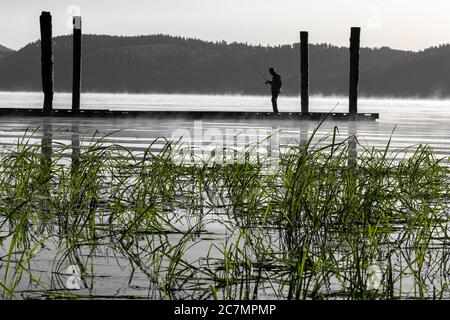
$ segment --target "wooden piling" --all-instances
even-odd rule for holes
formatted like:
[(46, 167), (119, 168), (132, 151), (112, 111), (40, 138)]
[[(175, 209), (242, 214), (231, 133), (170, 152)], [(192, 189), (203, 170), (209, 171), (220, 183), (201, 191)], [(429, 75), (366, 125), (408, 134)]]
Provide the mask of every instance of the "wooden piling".
[(41, 64), (42, 86), (43, 91), (44, 95), (44, 101), (43, 108), (46, 113), (51, 113), (53, 106), (53, 57), (52, 44), (52, 18), (50, 12), (42, 12), (40, 19), (41, 45)]
[(82, 30), (81, 17), (75, 16), (73, 19), (73, 73), (72, 96), (72, 111), (77, 113), (80, 109), (80, 102), (81, 80), (81, 65), (82, 61), (81, 46)]
[(356, 115), (358, 111), (357, 105), (358, 95), (359, 71), (360, 46), (360, 34), (361, 28), (357, 27), (351, 27), (350, 48), (350, 73), (349, 96), (349, 113), (352, 115)]
[(300, 34), (300, 53), (301, 75), (301, 110), (302, 114), (307, 114), (309, 111), (309, 73), (308, 40), (308, 32), (302, 31)]

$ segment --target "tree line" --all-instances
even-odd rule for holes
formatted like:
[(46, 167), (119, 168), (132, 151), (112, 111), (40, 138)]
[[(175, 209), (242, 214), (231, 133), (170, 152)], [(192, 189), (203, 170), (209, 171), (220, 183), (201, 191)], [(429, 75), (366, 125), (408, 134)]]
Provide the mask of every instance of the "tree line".
[[(258, 71), (269, 77), (268, 68), (274, 66), (283, 78), (283, 94), (288, 95), (298, 95), (300, 91), (300, 63), (299, 44), (273, 46), (251, 45), (244, 43), (210, 42), (194, 39), (157, 34), (158, 35), (128, 37), (97, 35), (83, 35), (82, 90), (86, 92), (186, 93), (223, 94), (267, 94), (267, 88)], [(417, 52), (394, 50), (386, 47), (361, 49), (361, 72), (360, 93), (366, 96), (424, 97), (433, 96), (450, 96), (450, 45), (443, 45)], [(349, 48), (323, 44), (311, 44), (309, 49), (310, 63), (310, 94), (345, 95), (348, 91)], [(40, 67), (40, 42), (36, 41), (0, 60), (0, 90), (41, 90)], [(72, 86), (72, 36), (59, 36), (54, 39), (54, 74), (56, 91), (70, 91)]]

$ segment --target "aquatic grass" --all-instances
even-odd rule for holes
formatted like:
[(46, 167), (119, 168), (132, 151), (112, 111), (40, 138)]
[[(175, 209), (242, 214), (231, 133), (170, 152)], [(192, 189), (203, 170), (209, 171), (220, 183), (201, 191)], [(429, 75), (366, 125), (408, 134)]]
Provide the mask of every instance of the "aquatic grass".
[[(107, 141), (108, 137), (95, 137), (75, 151), (68, 146), (51, 143), (47, 136), (40, 144), (31, 144), (25, 137), (12, 147), (2, 147), (0, 170), (0, 276), (0, 291), (4, 297), (16, 298), (21, 294), (66, 298), (95, 297), (95, 280), (99, 280), (95, 262), (104, 256), (116, 261), (126, 261), (130, 285), (138, 273), (148, 287), (144, 297), (156, 299), (335, 299), (397, 299), (402, 298), (441, 299), (450, 298), (447, 281), (450, 256), (446, 246), (449, 242), (449, 168), (446, 159), (438, 159), (429, 146), (416, 146), (392, 151), (389, 143), (381, 150), (364, 145), (354, 136), (342, 138), (337, 127), (328, 135), (317, 137), (317, 127), (308, 140), (278, 153), (278, 161), (274, 162), (274, 154), (267, 150), (268, 158), (255, 156), (261, 144), (250, 145), (241, 150), (216, 149), (201, 155), (175, 141), (159, 138), (141, 153)], [(83, 287), (80, 292), (67, 290), (62, 272), (69, 265), (79, 266)], [(35, 274), (33, 262), (48, 247), (52, 248), (51, 277)]]

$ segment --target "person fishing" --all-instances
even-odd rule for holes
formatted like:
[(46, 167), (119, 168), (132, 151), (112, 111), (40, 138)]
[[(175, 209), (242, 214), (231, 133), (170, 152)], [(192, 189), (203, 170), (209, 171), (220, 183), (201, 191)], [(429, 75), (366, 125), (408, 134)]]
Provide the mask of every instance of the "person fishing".
[(278, 109), (277, 102), (278, 97), (281, 92), (282, 85), (281, 76), (277, 73), (273, 67), (269, 68), (269, 72), (272, 76), (272, 81), (266, 80), (266, 84), (270, 84), (271, 85), (271, 89), (272, 97), (271, 99), (274, 113), (278, 113)]

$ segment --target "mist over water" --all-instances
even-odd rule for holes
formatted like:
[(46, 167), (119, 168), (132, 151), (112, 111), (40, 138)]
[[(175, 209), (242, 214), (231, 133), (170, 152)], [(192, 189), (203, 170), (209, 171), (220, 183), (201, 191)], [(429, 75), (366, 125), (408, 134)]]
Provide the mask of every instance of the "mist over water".
[[(218, 95), (160, 94), (85, 93), (81, 95), (81, 108), (90, 109), (133, 110), (162, 110), (185, 111), (264, 111), (271, 112), (272, 108), (269, 96)], [(417, 99), (359, 98), (359, 112), (380, 112), (380, 119), (394, 118), (399, 121), (415, 118), (431, 119), (441, 121), (446, 121), (450, 119), (450, 99)], [(0, 92), (0, 108), (42, 108), (43, 94), (39, 92)], [(348, 112), (348, 98), (337, 96), (330, 97), (324, 96), (311, 96), (310, 101), (310, 112), (328, 112), (336, 106), (335, 112)], [(300, 98), (280, 95), (279, 100), (280, 112), (300, 112)], [(54, 100), (54, 108), (71, 109), (71, 93), (55, 93)], [(434, 116), (439, 113), (439, 120)]]
[[(381, 117), (376, 121), (351, 122), (326, 120), (319, 132), (319, 136), (329, 133), (337, 126), (344, 139), (349, 134), (354, 134), (361, 140), (371, 146), (384, 148), (395, 128), (392, 144), (393, 148), (403, 148), (411, 145), (428, 144), (434, 148), (438, 155), (450, 156), (450, 136), (447, 131), (450, 126), (450, 100), (392, 99), (359, 99), (359, 112), (364, 113), (378, 112)], [(144, 148), (150, 144), (152, 140), (161, 137), (171, 138), (178, 129), (184, 129), (194, 134), (195, 122), (191, 120), (175, 119), (155, 119), (142, 117), (138, 119), (82, 119), (6, 118), (0, 119), (2, 126), (0, 130), (0, 143), (9, 143), (24, 134), (25, 130), (42, 129), (43, 121), (51, 123), (55, 139), (66, 140), (65, 134), (71, 132), (73, 122), (80, 125), (81, 139), (89, 141), (97, 131), (100, 136), (120, 130), (110, 138), (132, 147), (140, 146)], [(81, 107), (85, 109), (138, 110), (207, 111), (252, 111), (271, 112), (272, 108), (269, 96), (212, 95), (142, 94), (118, 94), (89, 93), (81, 95)], [(202, 121), (200, 130), (208, 135), (210, 131), (221, 132), (224, 137), (227, 130), (241, 132), (250, 129), (269, 133), (279, 129), (281, 144), (299, 140), (301, 135), (310, 134), (319, 121), (266, 121), (242, 119), (215, 119)], [(42, 108), (43, 95), (37, 92), (0, 92), (0, 108)], [(334, 112), (348, 112), (348, 97), (322, 97), (316, 96), (310, 98), (310, 111), (315, 112), (328, 112), (334, 108)], [(278, 99), (280, 112), (300, 112), (300, 98), (282, 96)], [(71, 109), (71, 93), (55, 93), (54, 108)]]

